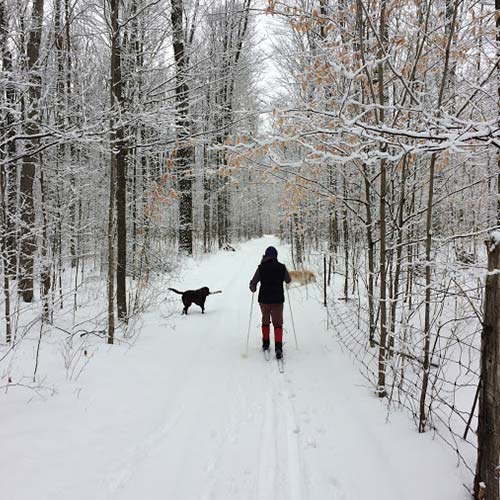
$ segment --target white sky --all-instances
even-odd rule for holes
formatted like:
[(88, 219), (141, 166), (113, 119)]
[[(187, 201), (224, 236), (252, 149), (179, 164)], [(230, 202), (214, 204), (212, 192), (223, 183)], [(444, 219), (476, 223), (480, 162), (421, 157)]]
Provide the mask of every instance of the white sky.
[[(272, 108), (273, 93), (274, 95), (279, 85), (278, 70), (274, 60), (273, 47), (273, 38), (278, 30), (279, 21), (277, 17), (264, 13), (268, 3), (266, 0), (258, 0), (254, 8), (262, 8), (262, 13), (255, 13), (256, 27), (259, 45), (258, 49), (261, 53), (262, 66), (260, 70), (258, 85), (260, 92), (260, 97), (266, 107)], [(263, 117), (263, 123), (269, 123), (269, 120)]]

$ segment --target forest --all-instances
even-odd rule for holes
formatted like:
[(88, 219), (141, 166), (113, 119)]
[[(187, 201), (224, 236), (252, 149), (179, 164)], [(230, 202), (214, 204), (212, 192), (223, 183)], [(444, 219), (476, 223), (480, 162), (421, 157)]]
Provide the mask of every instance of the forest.
[[(66, 362), (80, 373), (87, 339), (113, 346), (140, 334), (142, 317), (165, 299), (164, 290), (189, 259), (206, 259), (210, 254), (238, 252), (239, 244), (274, 233), (290, 250), (293, 269), (312, 269), (328, 330), (349, 354), (388, 414), (403, 411), (414, 423), (415, 431), (440, 436), (469, 475), (468, 498), (498, 500), (500, 457), (500, 0), (136, 0), (0, 0), (0, 243), (1, 249), (0, 386), (6, 394), (20, 384), (38, 388), (37, 366), (48, 338), (65, 346)], [(13, 362), (22, 350), (36, 350), (30, 370), (13, 377)]]

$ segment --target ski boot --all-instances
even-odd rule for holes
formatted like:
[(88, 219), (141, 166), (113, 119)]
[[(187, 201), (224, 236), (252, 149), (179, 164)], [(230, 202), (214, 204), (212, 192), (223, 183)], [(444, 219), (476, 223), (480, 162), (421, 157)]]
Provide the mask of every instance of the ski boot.
[(278, 359), (282, 359), (283, 354), (282, 347), (282, 342), (275, 342), (275, 350), (276, 358)]

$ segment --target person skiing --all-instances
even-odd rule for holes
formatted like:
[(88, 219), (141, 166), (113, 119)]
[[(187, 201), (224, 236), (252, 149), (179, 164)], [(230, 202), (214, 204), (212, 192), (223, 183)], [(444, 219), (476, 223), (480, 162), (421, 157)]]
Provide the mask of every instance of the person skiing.
[(275, 348), (276, 358), (281, 360), (282, 356), (283, 329), (282, 331), (283, 321), (284, 293), (283, 282), (290, 283), (291, 279), (286, 266), (277, 260), (278, 253), (275, 247), (269, 246), (266, 250), (261, 262), (249, 284), (250, 292), (255, 293), (257, 285), (260, 281), (258, 300), (262, 315), (262, 347), (264, 351), (268, 350), (270, 345), (270, 320), (272, 319), (274, 330)]

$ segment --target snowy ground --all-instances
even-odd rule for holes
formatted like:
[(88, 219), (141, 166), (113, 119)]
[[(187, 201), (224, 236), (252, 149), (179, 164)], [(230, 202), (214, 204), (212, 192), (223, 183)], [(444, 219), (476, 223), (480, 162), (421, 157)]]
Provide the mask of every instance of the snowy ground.
[[(251, 297), (247, 285), (266, 246), (276, 244), (282, 261), (287, 262), (286, 250), (272, 237), (241, 245), (236, 253), (221, 253), (191, 264), (179, 281), (169, 285), (181, 290), (205, 285), (224, 292), (208, 298), (204, 316), (197, 306), (192, 306), (187, 317), (181, 315), (180, 296), (176, 296), (174, 316), (168, 317), (169, 306), (145, 314), (143, 328), (131, 347), (101, 345), (79, 377), (70, 381), (55, 374), (64, 372), (61, 356), (45, 354), (38, 372), (50, 385), (57, 379), (57, 393), (44, 399), (18, 387), (0, 395), (1, 498), (12, 500), (122, 500), (191, 499), (320, 500), (364, 499), (377, 500), (456, 500), (469, 498), (452, 452), (430, 435), (417, 435), (407, 415), (393, 414), (387, 424), (384, 408), (364, 385), (348, 355), (342, 352), (331, 332), (327, 334), (319, 290), (301, 288), (290, 291), (300, 350), (295, 349), (287, 304), (285, 310), (285, 374), (279, 374), (275, 360), (265, 361), (260, 350), (259, 315), (254, 307), (249, 357), (243, 358)], [(43, 349), (50, 351), (50, 341)]]

